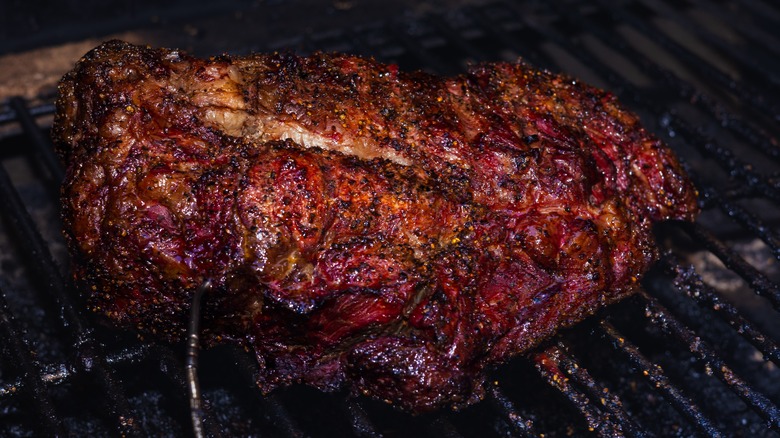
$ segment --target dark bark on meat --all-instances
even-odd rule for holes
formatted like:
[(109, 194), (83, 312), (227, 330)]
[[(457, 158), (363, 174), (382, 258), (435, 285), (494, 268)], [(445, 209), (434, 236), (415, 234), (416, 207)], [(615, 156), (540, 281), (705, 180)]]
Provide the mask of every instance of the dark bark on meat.
[(455, 78), (399, 72), (396, 67), (346, 55), (316, 54), (310, 57), (277, 54), (196, 59), (175, 51), (150, 49), (112, 41), (88, 53), (61, 83), (53, 137), (68, 168), (62, 196), (66, 236), (74, 259), (74, 275), (93, 309), (113, 320), (171, 340), (182, 338), (191, 294), (206, 277), (214, 282), (203, 316), (206, 342), (235, 341), (255, 350), (262, 369), (257, 383), (266, 391), (296, 381), (327, 389), (347, 387), (417, 413), (443, 406), (462, 406), (480, 399), (486, 369), (532, 347), (551, 334), (630, 294), (656, 256), (651, 233), (652, 222), (670, 219), (692, 220), (697, 212), (696, 194), (673, 155), (607, 93), (521, 63), (485, 64)]

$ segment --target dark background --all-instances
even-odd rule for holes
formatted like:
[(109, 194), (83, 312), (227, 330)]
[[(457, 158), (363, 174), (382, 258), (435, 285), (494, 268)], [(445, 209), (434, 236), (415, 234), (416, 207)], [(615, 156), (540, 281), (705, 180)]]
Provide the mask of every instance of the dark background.
[(163, 2), (146, 0), (95, 1), (34, 1), (12, 0), (0, 2), (0, 102), (16, 95), (34, 101), (42, 97), (50, 98), (54, 92), (57, 80), (86, 52), (106, 39), (119, 38), (133, 43), (178, 48), (204, 57), (228, 52), (236, 54), (300, 45), (308, 37), (326, 34), (335, 29), (356, 29), (383, 21), (403, 23), (425, 14), (454, 10), (463, 5), (486, 3), (480, 0), (430, 0), (419, 2), (411, 0), (382, 1), (334, 0), (269, 0), (239, 1), (174, 0)]
[(340, 0), (249, 1), (231, 0), (218, 1), (190, 0), (174, 0), (162, 2), (145, 0), (100, 1), (96, 0), (59, 2), (12, 0), (3, 2), (0, 11), (0, 54), (23, 51), (50, 45), (102, 37), (127, 31), (144, 31), (161, 36), (183, 49), (195, 49), (199, 52), (218, 51), (271, 37), (277, 39), (296, 36), (302, 33), (367, 22), (397, 16), (427, 12), (478, 2), (474, 0), (429, 0), (421, 2), (410, 0), (378, 1)]

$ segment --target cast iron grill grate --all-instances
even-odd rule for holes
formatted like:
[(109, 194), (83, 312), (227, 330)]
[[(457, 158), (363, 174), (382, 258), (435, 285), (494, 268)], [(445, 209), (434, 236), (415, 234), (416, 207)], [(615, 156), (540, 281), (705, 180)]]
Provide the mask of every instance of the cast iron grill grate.
[[(780, 24), (780, 9), (768, 2), (640, 0), (590, 5), (494, 2), (426, 15), (310, 34), (264, 46), (231, 48), (231, 53), (283, 49), (306, 53), (315, 50), (348, 51), (398, 63), (404, 69), (424, 69), (443, 74), (458, 73), (474, 62), (522, 57), (539, 66), (570, 74), (614, 92), (683, 157), (701, 191), (702, 217), (696, 224), (666, 224), (657, 231), (665, 255), (645, 280), (643, 291), (554, 338), (527, 356), (495, 369), (485, 402), (461, 411), (409, 417), (376, 402), (296, 387), (263, 396), (252, 385), (256, 364), (247, 353), (227, 346), (201, 352), (200, 378), (206, 406), (205, 431), (213, 436), (562, 436), (590, 434), (601, 436), (774, 436), (780, 428), (780, 316), (780, 181), (780, 147), (777, 143), (780, 108), (776, 27)], [(191, 434), (183, 347), (140, 342), (132, 335), (103, 328), (85, 312), (65, 276), (67, 260), (56, 219), (58, 185), (64, 175), (45, 133), (46, 117), (54, 111), (50, 97), (32, 105), (18, 98), (0, 105), (0, 125), (23, 131), (0, 139), (0, 240), (2, 271), (0, 294), (0, 421), (4, 435), (177, 436)]]

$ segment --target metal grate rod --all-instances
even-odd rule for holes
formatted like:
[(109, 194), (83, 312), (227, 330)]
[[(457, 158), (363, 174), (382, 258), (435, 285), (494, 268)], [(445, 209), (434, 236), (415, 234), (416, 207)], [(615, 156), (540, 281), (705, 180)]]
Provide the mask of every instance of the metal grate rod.
[(749, 385), (740, 377), (703, 341), (691, 330), (678, 320), (655, 298), (643, 291), (639, 291), (639, 296), (645, 300), (647, 312), (650, 318), (660, 326), (666, 333), (688, 345), (690, 351), (704, 363), (708, 370), (714, 374), (763, 417), (767, 420), (772, 427), (780, 428), (780, 410), (772, 401)]
[(591, 399), (600, 403), (620, 424), (623, 430), (627, 435), (635, 437), (644, 437), (646, 435), (636, 424), (630, 417), (618, 396), (613, 393), (606, 387), (597, 382), (584, 367), (580, 366), (570, 355), (566, 353), (568, 349), (562, 341), (558, 341), (557, 347), (559, 352), (558, 356), (559, 364), (572, 378), (578, 384), (582, 387)]
[(439, 34), (444, 35), (449, 43), (451, 42), (458, 47), (459, 51), (468, 56), (468, 59), (476, 61), (482, 61), (486, 60), (484, 52), (475, 47), (472, 43), (463, 38), (462, 34), (456, 31), (438, 15), (432, 15), (427, 21), (431, 23)]
[[(722, 22), (735, 24), (731, 29), (745, 39), (750, 40), (750, 44), (760, 45), (765, 50), (773, 52), (776, 56), (780, 56), (780, 41), (777, 37), (776, 32), (776, 22), (762, 22), (767, 18), (759, 14), (752, 15), (747, 22), (739, 16), (734, 14), (734, 10), (717, 7), (719, 6), (706, 0), (693, 0), (697, 7), (706, 11), (713, 16), (717, 16)], [(743, 5), (748, 2), (742, 2)]]
[(705, 284), (692, 267), (686, 269), (668, 257), (663, 260), (668, 269), (675, 273), (675, 286), (700, 304), (711, 308), (739, 334), (751, 343), (763, 354), (765, 358), (780, 366), (780, 350), (776, 344), (742, 316), (732, 305), (722, 300), (711, 287)]
[(70, 334), (73, 338), (78, 365), (85, 371), (94, 373), (110, 402), (105, 406), (111, 417), (115, 419), (117, 429), (126, 435), (140, 435), (140, 429), (132, 417), (128, 401), (105, 363), (105, 354), (99, 354), (100, 349), (65, 289), (65, 285), (46, 243), (40, 234), (4, 168), (0, 165), (0, 201), (4, 206), (3, 210), (9, 221), (12, 231), (18, 235), (20, 240), (26, 243), (23, 248), (35, 271), (49, 289), (61, 309), (60, 313), (65, 332)]
[[(21, 379), (30, 393), (30, 397), (37, 413), (36, 417), (39, 421), (36, 425), (39, 431), (49, 436), (65, 436), (62, 423), (56, 413), (47, 387), (43, 378), (43, 373), (34, 357), (34, 353), (27, 344), (22, 331), (18, 329), (17, 324), (12, 314), (9, 310), (5, 297), (5, 289), (0, 282), (0, 336), (7, 341), (8, 357), (15, 362), (22, 371)], [(12, 387), (13, 393), (17, 393), (23, 388), (17, 387)]]
[(663, 33), (653, 29), (643, 21), (639, 19), (632, 13), (623, 8), (617, 8), (604, 0), (598, 0), (602, 10), (610, 14), (616, 22), (627, 23), (653, 41), (658, 43), (688, 65), (692, 69), (705, 77), (718, 83), (723, 89), (728, 90), (738, 96), (740, 100), (750, 102), (754, 107), (759, 108), (774, 119), (780, 115), (778, 109), (764, 98), (764, 94), (753, 89), (736, 80), (714, 67), (708, 62), (679, 44)]
[(727, 268), (740, 275), (757, 295), (764, 297), (771, 303), (775, 310), (780, 311), (780, 286), (776, 283), (772, 282), (769, 278), (745, 260), (742, 256), (719, 240), (708, 230), (700, 224), (680, 224), (685, 230), (696, 242), (701, 243), (713, 254), (719, 258)]
[[(28, 108), (29, 114), (33, 117), (52, 114), (55, 112), (55, 105), (52, 103), (42, 103)], [(10, 107), (10, 100), (3, 104), (4, 107), (2, 112), (0, 112), (0, 125), (8, 123), (13, 123), (18, 122), (17, 112)]]
[[(482, 8), (472, 8), (467, 10), (475, 22), (492, 40), (501, 42), (504, 47), (518, 48), (528, 46), (534, 46), (538, 47), (541, 43), (538, 39), (538, 34), (531, 32), (524, 32), (528, 29), (521, 21), (517, 21), (523, 26), (524, 33), (528, 36), (522, 41), (505, 31), (497, 31), (496, 21), (490, 19)], [(535, 65), (542, 65), (543, 63), (536, 51), (529, 51), (521, 55)]]
[[(63, 383), (73, 376), (78, 371), (72, 365), (66, 364), (50, 365), (44, 365), (40, 377), (41, 382), (47, 385), (55, 385)], [(139, 362), (149, 355), (150, 348), (145, 345), (141, 345), (135, 348), (128, 349), (118, 353), (109, 353), (106, 357), (106, 363), (111, 365), (133, 363)], [(0, 399), (13, 396), (18, 390), (26, 388), (24, 379), (18, 379), (12, 382), (0, 385)]]
[(66, 293), (64, 282), (45, 241), (37, 229), (22, 200), (16, 191), (8, 174), (4, 168), (0, 165), (0, 199), (4, 208), (2, 209), (9, 222), (11, 230), (25, 243), (23, 247), (29, 260), (33, 262), (33, 267), (37, 274), (50, 289), (52, 293), (46, 296), (54, 298), (51, 309), (61, 308), (63, 317), (68, 321), (64, 324), (66, 329), (77, 338), (86, 331), (84, 323)]
[(51, 182), (58, 188), (60, 183), (64, 180), (65, 174), (63, 169), (56, 155), (54, 154), (52, 142), (43, 134), (40, 128), (35, 122), (23, 99), (19, 97), (15, 97), (10, 100), (11, 106), (16, 113), (18, 120), (27, 136), (33, 144), (36, 158), (43, 163), (45, 169), (49, 174), (51, 178)]
[[(122, 355), (121, 360), (126, 361), (130, 356), (135, 362), (144, 359), (154, 360), (158, 364), (160, 369), (180, 391), (176, 394), (187, 394), (189, 383), (186, 367), (179, 356), (173, 352), (170, 348), (158, 345), (152, 345), (147, 347), (143, 346), (136, 350), (130, 350), (130, 355)], [(217, 425), (218, 422), (210, 409), (202, 409), (203, 429), (209, 433), (205, 436), (218, 437), (222, 435)], [(111, 355), (108, 362), (111, 363)]]
[[(259, 415), (267, 415), (272, 421), (273, 425), (281, 431), (286, 436), (292, 438), (299, 438), (307, 436), (303, 429), (287, 408), (282, 403), (277, 396), (272, 393), (265, 396), (257, 395), (260, 401), (259, 405), (261, 409)], [(233, 351), (233, 359), (241, 371), (248, 384), (256, 388), (255, 376), (257, 373), (257, 363), (249, 359), (246, 354), (243, 354), (237, 351)]]
[[(766, 55), (753, 46), (746, 47), (742, 45), (738, 46), (730, 44), (693, 22), (684, 11), (673, 10), (662, 1), (654, 1), (652, 6), (666, 18), (674, 21), (681, 27), (695, 33), (697, 38), (699, 38), (709, 46), (715, 48), (721, 53), (734, 60), (742, 67), (749, 71), (751, 78), (759, 78), (768, 85), (779, 83), (777, 76), (770, 68), (775, 67), (774, 59), (764, 59)], [(760, 60), (760, 64), (755, 61)]]
[[(776, 26), (778, 21), (780, 21), (780, 10), (775, 2), (771, 1), (763, 1), (748, 0), (739, 3), (740, 6), (744, 6), (746, 10), (750, 10), (751, 15), (750, 19), (755, 21), (755, 25), (762, 28), (766, 31), (770, 32), (772, 35), (777, 36), (774, 32), (777, 28)], [(775, 47), (776, 50), (780, 50), (780, 48)]]
[(591, 403), (587, 396), (581, 392), (570, 382), (568, 377), (560, 370), (560, 358), (561, 352), (555, 345), (534, 355), (533, 360), (535, 367), (542, 377), (552, 386), (562, 393), (582, 414), (588, 426), (588, 430), (596, 433), (602, 437), (611, 437), (624, 435), (621, 425), (613, 421), (612, 414), (604, 412), (597, 408), (595, 404)]
[(727, 216), (762, 240), (771, 250), (776, 259), (780, 260), (780, 236), (774, 228), (765, 224), (758, 218), (754, 215), (738, 205), (720, 196), (716, 190), (710, 186), (699, 182), (699, 187), (701, 190), (701, 197), (707, 201), (714, 201), (717, 205)]
[(661, 79), (667, 86), (671, 86), (678, 93), (678, 97), (701, 109), (718, 121), (721, 126), (736, 134), (755, 148), (776, 161), (780, 160), (780, 150), (777, 146), (777, 142), (765, 132), (744, 121), (741, 117), (729, 111), (712, 97), (684, 81), (668, 70), (661, 67), (656, 61), (651, 59), (641, 52), (630, 47), (626, 41), (617, 34), (610, 34), (605, 29), (612, 27), (610, 23), (601, 23), (609, 19), (602, 14), (592, 15), (583, 21), (580, 16), (574, 17), (570, 8), (555, 7), (556, 12), (566, 20), (566, 25), (573, 29), (580, 28), (597, 37), (602, 42), (618, 53), (636, 63), (655, 78)]
[(456, 70), (425, 48), (424, 48), (420, 42), (415, 40), (406, 32), (402, 29), (403, 23), (391, 23), (386, 28), (388, 33), (403, 44), (404, 48), (411, 54), (420, 61), (420, 65), (426, 66), (439, 74), (445, 74), (450, 73)]
[(724, 436), (715, 428), (713, 423), (692, 400), (687, 397), (676, 387), (672, 384), (659, 365), (653, 363), (644, 357), (638, 348), (627, 340), (613, 325), (606, 320), (602, 320), (599, 324), (607, 337), (611, 339), (614, 349), (626, 355), (632, 363), (643, 375), (647, 377), (673, 407), (691, 421), (703, 435), (714, 437), (720, 437)]
[(754, 166), (739, 159), (733, 151), (720, 145), (708, 135), (703, 134), (700, 130), (692, 130), (688, 124), (677, 117), (663, 111), (660, 107), (652, 108), (661, 118), (662, 123), (666, 129), (685, 139), (688, 143), (697, 147), (707, 156), (716, 159), (720, 166), (731, 174), (740, 178), (751, 187), (767, 198), (780, 204), (780, 188), (773, 184), (771, 180), (754, 170)]
[(534, 425), (532, 420), (522, 415), (514, 404), (502, 391), (498, 384), (489, 384), (487, 389), (489, 400), (495, 409), (497, 409), (506, 419), (518, 435), (528, 438), (537, 437), (540, 435), (535, 430)]
[(288, 409), (279, 401), (277, 397), (273, 395), (270, 395), (262, 398), (261, 403), (263, 410), (272, 418), (274, 425), (278, 427), (285, 435), (291, 438), (303, 438), (307, 435), (294, 419)]
[(643, 98), (630, 83), (590, 54), (587, 49), (576, 41), (565, 41), (563, 37), (547, 28), (537, 26), (533, 28), (545, 37), (562, 45), (574, 45), (581, 50), (570, 51), (586, 65), (595, 70), (617, 88), (624, 90), (624, 95), (639, 105), (650, 109), (659, 116), (666, 128), (684, 138), (688, 143), (701, 149), (705, 155), (715, 158), (722, 168), (742, 179), (765, 196), (780, 203), (780, 188), (776, 187), (763, 176), (754, 170), (753, 166), (738, 159), (732, 151), (722, 147), (702, 133), (693, 130), (683, 121), (676, 116), (671, 114), (660, 104), (654, 101)]
[(344, 406), (355, 436), (362, 437), (380, 438), (383, 436), (377, 429), (361, 404), (357, 401), (353, 399), (345, 401)]

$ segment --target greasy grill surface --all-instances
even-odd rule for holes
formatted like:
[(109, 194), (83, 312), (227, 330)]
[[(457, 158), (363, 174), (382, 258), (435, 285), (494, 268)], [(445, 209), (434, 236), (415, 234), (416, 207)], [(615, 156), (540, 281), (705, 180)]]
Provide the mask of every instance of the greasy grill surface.
[[(378, 403), (296, 387), (263, 397), (253, 386), (254, 359), (241, 351), (223, 347), (203, 352), (200, 370), (206, 405), (206, 432), (213, 434), (408, 436), (487, 436), (650, 435), (770, 436), (780, 425), (779, 319), (778, 261), (780, 257), (777, 125), (778, 110), (775, 27), (780, 23), (780, 11), (768, 2), (712, 2), (693, 0), (681, 7), (673, 2), (606, 2), (584, 8), (496, 2), (397, 21), (391, 19), (280, 42), (257, 49), (288, 47), (300, 52), (339, 49), (399, 63), (403, 69), (423, 68), (441, 74), (461, 73), (469, 61), (511, 60), (520, 55), (536, 65), (565, 72), (614, 92), (639, 114), (646, 126), (671, 144), (691, 169), (702, 196), (703, 213), (696, 225), (666, 225), (656, 232), (666, 254), (643, 284), (646, 292), (610, 308), (518, 360), (494, 371), (485, 401), (461, 412), (408, 417)], [(26, 134), (0, 139), (1, 264), (0, 327), (3, 337), (0, 355), (0, 418), (7, 435), (70, 433), (77, 435), (179, 435), (191, 433), (181, 347), (138, 342), (134, 337), (97, 326), (61, 274), (67, 263), (56, 217), (57, 190), (62, 174), (41, 129), (20, 100), (4, 105), (0, 119), (28, 130)], [(28, 109), (35, 115), (52, 111), (47, 105)]]

